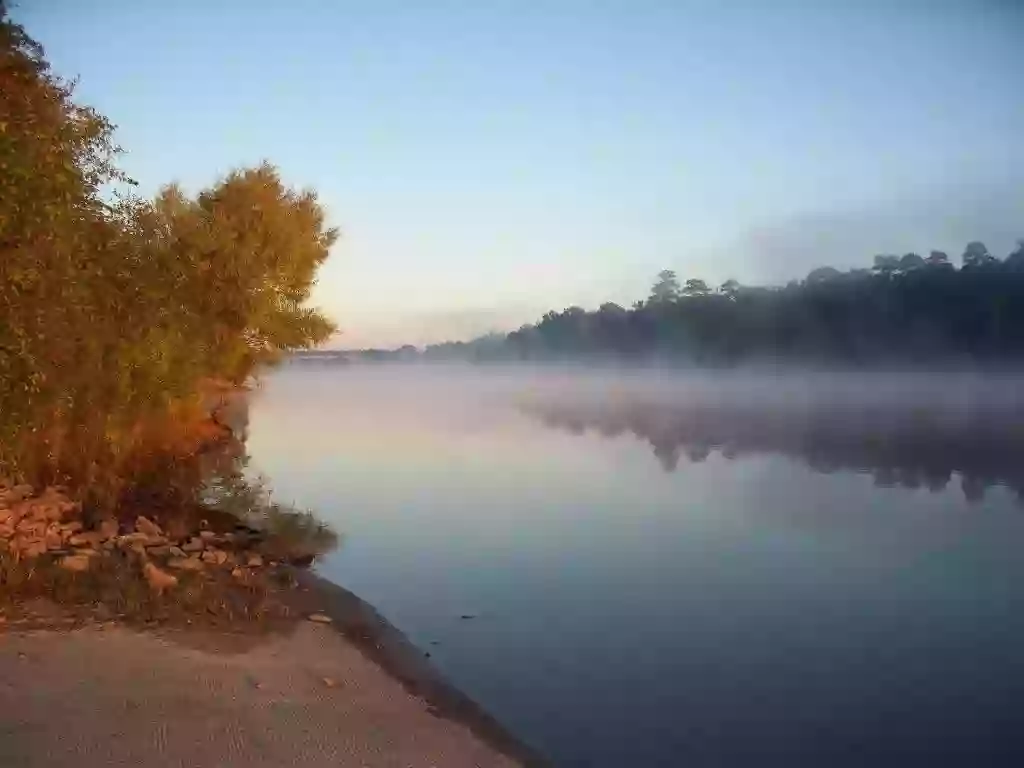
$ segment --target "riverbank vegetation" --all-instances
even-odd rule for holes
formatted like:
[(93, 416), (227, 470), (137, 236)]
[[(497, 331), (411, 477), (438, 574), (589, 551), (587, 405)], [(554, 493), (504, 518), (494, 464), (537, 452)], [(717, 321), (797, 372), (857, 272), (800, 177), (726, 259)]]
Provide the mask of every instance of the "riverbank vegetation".
[(138, 196), (135, 185), (120, 169), (112, 122), (75, 99), (74, 86), (51, 71), (42, 48), (0, 7), (0, 414), (0, 476), (39, 487), (58, 483), (89, 504), (113, 507), (152, 459), (152, 446), (195, 447), (194, 426), (204, 419), (204, 381), (239, 383), (289, 350), (311, 347), (334, 331), (331, 322), (305, 304), (317, 270), (337, 236), (313, 192), (291, 189), (269, 163), (236, 170), (194, 194), (171, 183), (152, 198)]
[[(10, 18), (0, 0), (0, 414), (0, 624), (33, 597), (53, 598), (66, 607), (143, 619), (206, 617), (253, 618), (288, 614), (285, 604), (273, 597), (277, 578), (336, 545), (337, 535), (309, 514), (274, 502), (246, 484), (244, 447), (231, 423), (238, 415), (239, 394), (253, 376), (291, 350), (311, 347), (333, 333), (332, 322), (306, 304), (317, 271), (337, 237), (313, 191), (290, 189), (270, 163), (235, 170), (196, 193), (171, 183), (147, 199), (118, 167), (113, 125), (96, 111), (76, 101), (73, 85), (52, 72), (40, 45)], [(227, 498), (211, 498), (211, 486), (232, 487), (237, 510), (227, 509)]]

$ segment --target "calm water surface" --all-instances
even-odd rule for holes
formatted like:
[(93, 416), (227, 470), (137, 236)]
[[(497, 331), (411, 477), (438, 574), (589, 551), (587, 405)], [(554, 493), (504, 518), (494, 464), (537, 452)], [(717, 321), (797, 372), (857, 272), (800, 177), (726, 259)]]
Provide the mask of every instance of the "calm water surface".
[(790, 376), (636, 375), (387, 366), (325, 368), (295, 365), (270, 376), (252, 406), (249, 446), (256, 467), (268, 476), (277, 498), (313, 509), (345, 535), (341, 548), (321, 563), (320, 571), (372, 603), (426, 651), (449, 678), (528, 742), (564, 766), (899, 765), (1024, 765), (1024, 435), (1019, 381), (942, 376), (847, 379)]

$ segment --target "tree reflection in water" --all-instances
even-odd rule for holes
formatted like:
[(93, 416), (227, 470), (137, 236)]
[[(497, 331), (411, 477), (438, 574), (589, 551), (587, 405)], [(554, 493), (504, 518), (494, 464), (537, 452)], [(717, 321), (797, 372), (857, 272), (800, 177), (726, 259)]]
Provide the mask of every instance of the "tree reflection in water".
[(667, 472), (674, 471), (683, 459), (698, 464), (716, 452), (728, 460), (755, 453), (774, 453), (800, 460), (818, 472), (853, 471), (871, 474), (879, 487), (926, 488), (934, 492), (943, 491), (957, 474), (964, 496), (971, 502), (981, 501), (987, 489), (997, 484), (1009, 487), (1024, 504), (1024, 413), (999, 403), (977, 403), (953, 410), (923, 405), (905, 407), (892, 403), (855, 403), (817, 402), (763, 405), (714, 402), (674, 405), (650, 400), (617, 398), (614, 402), (591, 399), (577, 402), (528, 402), (520, 407), (547, 425), (579, 435), (589, 429), (609, 439), (628, 432), (649, 443), (657, 460)]

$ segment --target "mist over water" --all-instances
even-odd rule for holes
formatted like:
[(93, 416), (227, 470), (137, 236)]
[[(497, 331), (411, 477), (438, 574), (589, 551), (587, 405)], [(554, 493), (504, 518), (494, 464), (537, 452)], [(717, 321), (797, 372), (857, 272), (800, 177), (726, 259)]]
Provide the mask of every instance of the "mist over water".
[(841, 374), (788, 371), (699, 372), (402, 365), (318, 367), (296, 364), (270, 376), (252, 404), (249, 445), (255, 466), (267, 475), (279, 500), (311, 508), (345, 536), (342, 548), (323, 562), (321, 571), (371, 602), (425, 650), (450, 679), (559, 765), (731, 765), (810, 761), (829, 765), (1018, 764), (1024, 753), (1018, 712), (1024, 712), (1024, 573), (1021, 451), (1024, 445), (1023, 377), (1017, 374)]

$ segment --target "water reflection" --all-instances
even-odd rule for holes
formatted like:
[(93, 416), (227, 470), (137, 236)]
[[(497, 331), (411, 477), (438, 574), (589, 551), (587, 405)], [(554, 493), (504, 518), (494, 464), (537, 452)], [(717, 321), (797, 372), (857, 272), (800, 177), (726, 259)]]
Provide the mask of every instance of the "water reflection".
[(981, 501), (987, 489), (998, 484), (1011, 488), (1024, 504), (1024, 467), (1018, 459), (1024, 452), (1024, 422), (1019, 411), (981, 406), (955, 412), (927, 406), (904, 408), (889, 404), (850, 404), (820, 403), (766, 407), (751, 404), (676, 404), (639, 400), (618, 401), (530, 402), (520, 407), (546, 425), (580, 435), (590, 429), (609, 439), (629, 432), (648, 443), (665, 472), (674, 472), (683, 460), (699, 464), (716, 452), (728, 460), (754, 453), (776, 453), (800, 460), (818, 472), (853, 471), (871, 474), (877, 487), (926, 488), (934, 492), (943, 491), (957, 474), (964, 497), (973, 502)]

